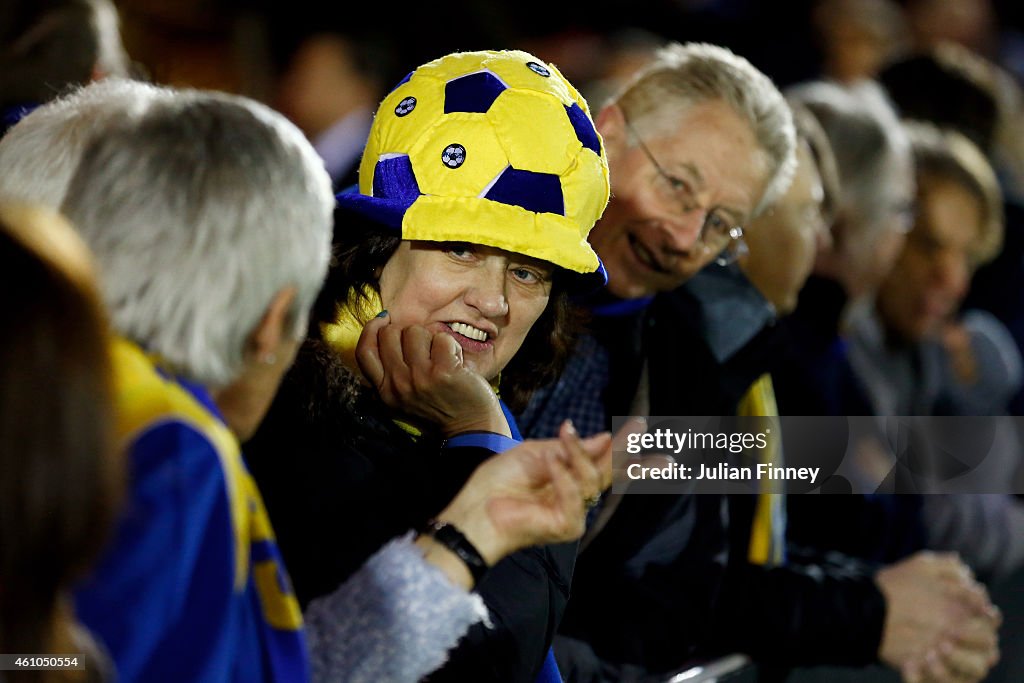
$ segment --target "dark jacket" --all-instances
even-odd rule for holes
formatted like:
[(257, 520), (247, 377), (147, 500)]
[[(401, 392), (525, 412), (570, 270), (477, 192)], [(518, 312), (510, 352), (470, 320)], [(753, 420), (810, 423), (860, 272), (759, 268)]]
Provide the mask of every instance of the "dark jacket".
[(847, 304), (846, 294), (839, 282), (823, 277), (811, 276), (801, 291), (797, 309), (779, 321), (780, 333), (785, 335), (786, 343), (781, 346), (782, 353), (773, 361), (772, 373), (780, 415), (871, 415), (870, 402), (850, 363), (847, 343), (840, 333), (841, 319)]
[[(848, 341), (840, 334), (841, 319), (847, 304), (847, 296), (839, 282), (819, 276), (811, 276), (801, 291), (798, 308), (775, 325), (776, 352), (770, 363), (779, 411), (783, 415), (829, 416), (870, 415), (873, 411), (868, 393), (851, 364)], [(925, 538), (921, 495), (872, 494), (867, 495), (789, 496), (787, 500), (787, 535), (791, 542), (825, 551), (840, 552), (878, 563), (893, 563), (924, 548)]]
[[(440, 435), (426, 432), (416, 439), (392, 422), (389, 412), (372, 391), (363, 389), (323, 341), (306, 341), (256, 436), (244, 445), (247, 462), (264, 497), (285, 563), (303, 608), (312, 598), (332, 592), (384, 543), (427, 521), (447, 505), (480, 462), (494, 454), (480, 447), (444, 448)], [(545, 658), (567, 600), (577, 544), (527, 549), (510, 555), (491, 569), (476, 589), (488, 606), (493, 630), (478, 624), (452, 652), (448, 663), (430, 678), (437, 681), (520, 681), (532, 683)]]
[[(699, 495), (626, 495), (605, 528), (578, 557), (572, 596), (560, 633), (585, 642), (606, 662), (639, 665), (651, 672), (669, 672), (690, 662), (737, 651), (746, 653), (761, 664), (791, 666), (823, 663), (859, 665), (875, 661), (885, 614), (884, 599), (875, 586), (869, 568), (845, 557), (832, 562), (818, 556), (812, 564), (802, 560), (774, 569), (748, 564), (745, 551), (754, 499), (750, 496)], [(717, 363), (689, 325), (696, 319), (679, 317), (693, 303), (662, 294), (645, 310), (614, 318), (595, 316), (592, 334), (610, 352), (610, 382), (604, 394), (608, 417), (627, 415), (644, 358), (648, 364), (650, 416), (735, 414), (736, 401), (764, 368), (751, 358), (741, 357), (735, 365)], [(571, 411), (548, 401), (547, 411)]]

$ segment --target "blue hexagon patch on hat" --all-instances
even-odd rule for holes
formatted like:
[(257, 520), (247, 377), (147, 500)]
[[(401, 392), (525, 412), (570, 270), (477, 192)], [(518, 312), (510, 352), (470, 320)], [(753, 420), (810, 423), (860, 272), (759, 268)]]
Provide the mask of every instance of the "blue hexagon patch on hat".
[(444, 108), (444, 113), (461, 112), (473, 112), (482, 113), (486, 112), (494, 101), (507, 87), (500, 79), (491, 72), (483, 71), (451, 80), (445, 85)]

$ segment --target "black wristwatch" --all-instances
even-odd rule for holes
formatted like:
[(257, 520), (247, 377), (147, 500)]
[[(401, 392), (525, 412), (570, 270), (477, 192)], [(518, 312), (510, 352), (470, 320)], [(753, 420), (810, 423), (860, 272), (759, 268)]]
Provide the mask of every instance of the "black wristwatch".
[(473, 577), (475, 584), (479, 584), (489, 568), (489, 566), (477, 549), (456, 526), (448, 522), (431, 519), (419, 531), (424, 534), (430, 535), (434, 540), (447, 548), (458, 556), (465, 564)]

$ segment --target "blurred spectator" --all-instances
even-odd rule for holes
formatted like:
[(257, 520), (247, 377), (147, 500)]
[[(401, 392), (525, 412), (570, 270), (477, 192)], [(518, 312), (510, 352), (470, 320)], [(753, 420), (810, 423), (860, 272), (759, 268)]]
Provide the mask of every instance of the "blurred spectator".
[(911, 31), (915, 50), (926, 51), (941, 43), (953, 42), (989, 59), (996, 59), (999, 39), (999, 29), (995, 8), (991, 0), (907, 0), (905, 4), (909, 27)]
[(363, 33), (330, 31), (325, 29), (302, 36), (292, 50), (283, 72), (279, 77), (273, 102), (276, 108), (287, 116), (306, 134), (324, 161), (335, 190), (339, 191), (358, 182), (357, 171), (376, 108), (390, 86), (398, 80), (394, 75), (396, 57), (393, 47), (381, 38)]
[(618, 92), (638, 69), (654, 58), (657, 49), (663, 46), (669, 41), (654, 31), (635, 26), (627, 26), (601, 35), (601, 43), (593, 73), (580, 85), (580, 91), (591, 106), (597, 110)]
[[(796, 308), (800, 292), (813, 267), (817, 253), (831, 249), (831, 229), (840, 195), (838, 172), (829, 139), (815, 117), (807, 107), (794, 100), (790, 102), (800, 142), (798, 173), (786, 197), (752, 224), (746, 238), (751, 250), (750, 256), (739, 261), (746, 275), (771, 304), (782, 322), (775, 321), (725, 364), (749, 368), (744, 376), (750, 382), (759, 370), (774, 369), (775, 363), (789, 359), (790, 330), (786, 317)], [(874, 562), (890, 564), (924, 548), (925, 541), (919, 511), (921, 502), (907, 497), (880, 499), (851, 495), (841, 496), (814, 496), (792, 495), (786, 497), (786, 532), (789, 543), (796, 547), (806, 546), (818, 552), (838, 551)], [(808, 175), (807, 165), (817, 168), (817, 174)], [(801, 190), (801, 173), (806, 180)], [(764, 349), (758, 355), (756, 345)], [(720, 379), (718, 386), (728, 385)], [(760, 359), (752, 364), (751, 357)], [(707, 395), (706, 389), (697, 394)]]
[(5, 6), (0, 21), (0, 135), (29, 110), (62, 94), (68, 89), (107, 76), (128, 76), (130, 64), (121, 39), (117, 6), (110, 0), (47, 0), (33, 1), (13, 0), (13, 7)]
[(906, 49), (908, 43), (906, 21), (900, 5), (892, 0), (822, 0), (813, 7), (815, 34), (822, 51), (822, 77), (848, 84), (859, 80), (875, 78), (880, 68)]
[[(838, 174), (838, 195), (834, 207), (833, 244), (822, 243), (816, 258), (815, 271), (801, 291), (796, 309), (778, 320), (778, 335), (786, 342), (778, 345), (772, 373), (780, 415), (870, 415), (870, 402), (848, 359), (848, 320), (853, 311), (869, 304), (900, 250), (913, 216), (913, 171), (909, 142), (890, 103), (871, 80), (848, 86), (816, 80), (788, 89), (789, 97), (815, 116), (835, 157)], [(836, 550), (876, 562), (893, 563), (924, 547), (919, 500), (853, 496), (790, 496), (787, 502), (790, 517), (787, 524), (790, 541), (823, 551)]]
[(1005, 190), (1014, 198), (1022, 194), (1020, 181), (1024, 160), (1018, 136), (1023, 115), (1021, 90), (1012, 75), (990, 60), (956, 43), (944, 42), (905, 55), (886, 64), (879, 74), (879, 80), (903, 118), (927, 121), (943, 127), (950, 127), (965, 135), (982, 150), (994, 167)]
[(780, 322), (787, 327), (792, 341), (776, 366), (775, 387), (781, 415), (827, 415), (865, 414), (868, 405), (849, 366), (844, 337), (848, 317), (854, 308), (868, 305), (899, 253), (912, 221), (914, 192), (912, 161), (908, 142), (892, 106), (875, 82), (863, 81), (852, 87), (823, 81), (811, 81), (789, 89), (788, 96), (810, 109), (827, 135), (836, 160), (840, 190), (832, 232), (833, 245), (817, 254), (814, 273), (807, 281), (796, 310)]
[[(929, 123), (907, 123), (913, 146), (918, 184), (918, 215), (913, 229), (890, 275), (879, 290), (874, 311), (860, 311), (851, 322), (850, 361), (868, 394), (873, 414), (881, 416), (916, 415), (1005, 415), (1009, 398), (1018, 391), (1024, 376), (1021, 356), (1005, 328), (989, 314), (977, 310), (960, 316), (959, 309), (973, 269), (994, 257), (1000, 246), (1003, 224), (1002, 203), (995, 175), (977, 146), (955, 131), (941, 131)], [(1024, 564), (1024, 505), (1003, 494), (1021, 466), (1020, 445), (1010, 424), (1000, 421), (985, 456), (960, 481), (973, 495), (925, 496), (924, 507), (928, 548), (955, 551), (986, 581), (1001, 579)]]
[(839, 197), (839, 177), (833, 152), (825, 132), (809, 109), (796, 101), (790, 101), (798, 137), (797, 172), (787, 193), (753, 222), (745, 234), (750, 254), (738, 260), (743, 272), (773, 306), (777, 316), (787, 315), (796, 308), (799, 293), (813, 269), (817, 253), (831, 249), (831, 228)]
[[(164, 85), (212, 89), (266, 99), (271, 73), (268, 62), (266, 28), (259, 18), (257, 7), (279, 3), (247, 0), (118, 0), (122, 21), (122, 34), (127, 51), (153, 81)], [(292, 1), (288, 6), (290, 11), (297, 11)]]
[(1019, 83), (1024, 82), (1024, 43), (1018, 3), (995, 0), (905, 0), (908, 21), (912, 34), (914, 52), (927, 52), (944, 43), (957, 44), (1006, 70)]
[(853, 307), (868, 300), (889, 271), (902, 246), (913, 219), (913, 168), (907, 140), (900, 127), (896, 111), (882, 89), (873, 81), (861, 81), (846, 87), (823, 82), (801, 84), (788, 91), (788, 95), (812, 111), (828, 136), (835, 156), (839, 174), (840, 194), (833, 230), (834, 249), (820, 251), (815, 270), (816, 274), (833, 277), (842, 284)]
[[(851, 327), (851, 360), (867, 386), (875, 415), (923, 415), (941, 410), (959, 414), (990, 414), (1002, 412), (1021, 379), (1020, 357), (1005, 331), (997, 341), (1010, 349), (981, 356), (953, 367), (943, 341), (952, 326), (959, 326), (958, 313), (974, 269), (996, 256), (1002, 244), (1003, 222), (1002, 201), (995, 175), (978, 148), (954, 130), (941, 133), (931, 124), (908, 123), (912, 137), (917, 179), (916, 222), (895, 264), (878, 291), (874, 311), (860, 310)], [(977, 399), (966, 404), (936, 408), (941, 398), (955, 402), (959, 393), (942, 395), (955, 384), (974, 385), (980, 382)], [(995, 365), (986, 368), (983, 359)]]
[[(98, 295), (91, 255), (67, 222), (55, 212), (19, 204), (0, 204), (0, 268), (6, 331), (0, 338), (0, 519), (0, 651), (5, 653), (86, 654), (85, 670), (53, 674), (46, 681), (114, 681), (109, 661), (78, 623), (70, 602), (71, 585), (87, 572), (108, 537), (121, 492), (123, 460), (114, 456), (112, 400), (107, 321)], [(37, 672), (5, 672), (8, 681), (43, 680)]]
[[(1024, 121), (1022, 90), (1013, 77), (992, 62), (959, 45), (943, 42), (928, 50), (910, 55), (887, 66), (880, 75), (881, 82), (904, 118), (921, 120), (962, 133), (983, 151), (996, 173), (1002, 193), (1005, 230), (1001, 249), (991, 261), (980, 266), (973, 274), (961, 307), (991, 312), (1008, 329), (1020, 350), (1024, 350), (1024, 182), (1024, 137), (1021, 132)], [(1010, 413), (1017, 415), (1024, 413), (1024, 394), (1022, 390), (1011, 400)]]

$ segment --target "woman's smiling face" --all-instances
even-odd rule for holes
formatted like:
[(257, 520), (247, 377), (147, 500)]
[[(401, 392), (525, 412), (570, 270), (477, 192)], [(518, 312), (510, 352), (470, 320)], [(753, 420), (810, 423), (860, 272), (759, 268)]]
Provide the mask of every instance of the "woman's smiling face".
[(382, 270), (379, 281), (382, 302), (393, 324), (400, 326), (422, 325), (432, 332), (444, 332), (453, 336), (462, 348), (466, 365), (490, 381), (497, 377), (520, 348), (529, 331), (544, 311), (549, 300), (554, 266), (547, 262), (500, 249), (467, 243), (446, 243), (404, 240)]

